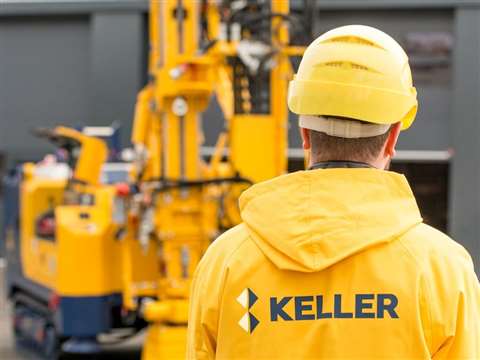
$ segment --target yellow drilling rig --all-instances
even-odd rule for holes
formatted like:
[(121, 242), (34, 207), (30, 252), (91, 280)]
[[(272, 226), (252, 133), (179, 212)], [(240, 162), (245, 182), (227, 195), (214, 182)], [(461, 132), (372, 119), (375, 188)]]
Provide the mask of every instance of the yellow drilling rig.
[[(108, 171), (101, 167), (106, 158), (106, 147), (100, 140), (71, 129), (58, 128), (40, 133), (65, 151), (70, 171), (64, 176), (51, 177), (54, 171), (43, 171), (46, 164), (25, 164), (7, 186), (7, 191), (12, 194), (7, 200), (7, 209), (12, 215), (4, 226), (9, 261), (8, 292), (14, 304), (14, 331), (20, 339), (36, 343), (52, 359), (59, 347), (68, 352), (86, 353), (98, 351), (99, 335), (120, 328), (148, 329), (141, 359), (148, 360), (184, 358), (190, 282), (199, 259), (210, 243), (223, 231), (240, 222), (237, 201), (242, 191), (251, 184), (285, 173), (287, 169), (288, 112), (286, 107), (287, 85), (293, 73), (291, 58), (303, 54), (304, 47), (291, 45), (292, 33), (311, 35), (313, 9), (310, 1), (298, 2), (304, 9), (297, 14), (290, 13), (289, 0), (151, 0), (149, 18), (150, 40), (149, 81), (138, 97), (131, 140), (134, 152), (133, 160), (125, 172), (125, 182), (108, 182)], [(223, 112), (225, 122), (214, 150), (205, 161), (201, 153), (203, 135), (201, 115), (214, 95)]]

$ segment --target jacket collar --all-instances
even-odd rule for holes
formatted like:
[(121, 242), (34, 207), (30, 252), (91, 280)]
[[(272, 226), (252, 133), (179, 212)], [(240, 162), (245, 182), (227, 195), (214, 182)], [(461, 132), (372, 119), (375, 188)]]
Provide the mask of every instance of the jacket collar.
[(323, 169), (336, 168), (373, 168), (372, 166), (366, 163), (361, 162), (349, 161), (328, 161), (324, 162), (319, 162), (314, 164), (307, 169), (310, 170)]

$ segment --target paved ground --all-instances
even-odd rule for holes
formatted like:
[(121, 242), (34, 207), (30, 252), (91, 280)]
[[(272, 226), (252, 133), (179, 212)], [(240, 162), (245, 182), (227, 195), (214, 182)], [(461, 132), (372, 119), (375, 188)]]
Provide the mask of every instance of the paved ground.
[[(25, 349), (17, 348), (14, 343), (10, 327), (10, 307), (4, 296), (4, 268), (2, 259), (0, 257), (0, 360), (44, 360), (29, 349)], [(142, 341), (143, 336), (139, 336), (124, 344), (115, 346), (105, 347), (104, 351), (99, 355), (93, 358), (84, 356), (80, 357), (66, 357), (66, 360), (88, 360), (92, 359), (99, 360), (139, 360)]]

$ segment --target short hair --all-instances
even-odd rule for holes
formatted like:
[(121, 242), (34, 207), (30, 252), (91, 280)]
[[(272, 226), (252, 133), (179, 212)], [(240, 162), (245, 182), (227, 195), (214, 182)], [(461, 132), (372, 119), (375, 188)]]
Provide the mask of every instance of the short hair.
[(331, 136), (321, 132), (310, 130), (311, 154), (312, 160), (316, 162), (327, 161), (352, 161), (367, 162), (375, 160), (378, 156), (384, 145), (391, 131), (391, 126), (385, 133), (377, 136), (364, 138), (346, 138)]

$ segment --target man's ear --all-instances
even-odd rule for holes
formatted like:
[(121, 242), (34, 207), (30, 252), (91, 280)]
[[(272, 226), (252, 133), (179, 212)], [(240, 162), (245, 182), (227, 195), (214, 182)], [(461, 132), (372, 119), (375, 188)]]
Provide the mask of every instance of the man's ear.
[(310, 130), (305, 128), (300, 128), (301, 135), (302, 139), (302, 145), (304, 150), (310, 150), (311, 146), (310, 135)]
[(393, 125), (392, 126), (389, 135), (386, 142), (385, 147), (384, 155), (387, 157), (393, 158), (396, 152), (395, 149), (401, 129), (401, 123), (399, 122)]

